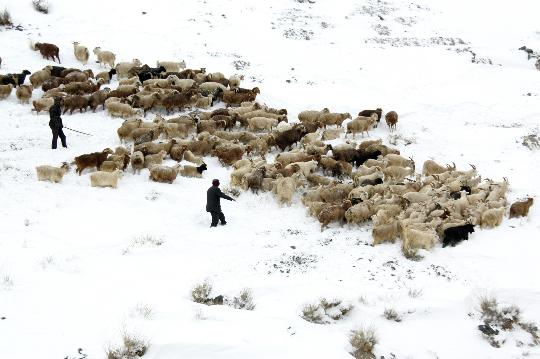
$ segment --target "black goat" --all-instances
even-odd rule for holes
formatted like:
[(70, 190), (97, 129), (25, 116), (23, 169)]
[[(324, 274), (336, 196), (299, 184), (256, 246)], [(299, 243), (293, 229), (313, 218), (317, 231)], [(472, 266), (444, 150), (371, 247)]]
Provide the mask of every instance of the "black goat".
[(32, 73), (28, 70), (24, 70), (20, 73), (16, 74), (8, 74), (1, 76), (0, 77), (0, 84), (4, 85), (11, 84), (14, 86), (18, 86), (24, 84), (26, 76)]
[(51, 76), (57, 77), (61, 77), (62, 71), (64, 71), (66, 68), (62, 66), (52, 66), (51, 72)]
[(464, 240), (468, 240), (469, 233), (474, 233), (474, 224), (468, 223), (460, 226), (445, 228), (443, 236), (443, 248), (449, 245), (454, 246), (458, 243)]
[(165, 67), (161, 66), (156, 68), (152, 68), (145, 64), (141, 68), (141, 69), (138, 74), (139, 79), (141, 83), (145, 81), (146, 80), (154, 78), (160, 78), (161, 73), (166, 71)]

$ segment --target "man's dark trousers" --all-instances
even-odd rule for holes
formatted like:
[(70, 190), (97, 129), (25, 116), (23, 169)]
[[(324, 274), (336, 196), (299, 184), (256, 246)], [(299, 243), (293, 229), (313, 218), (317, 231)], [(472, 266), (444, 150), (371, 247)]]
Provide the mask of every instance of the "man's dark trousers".
[(57, 140), (59, 136), (63, 147), (67, 147), (66, 140), (66, 136), (65, 136), (61, 127), (51, 127), (52, 132), (53, 136), (52, 141), (52, 149), (56, 149), (57, 147)]
[(218, 211), (210, 211), (212, 218), (211, 226), (215, 227), (218, 223), (218, 220), (221, 221), (221, 224), (225, 224), (226, 222), (224, 215), (222, 211), (216, 212)]

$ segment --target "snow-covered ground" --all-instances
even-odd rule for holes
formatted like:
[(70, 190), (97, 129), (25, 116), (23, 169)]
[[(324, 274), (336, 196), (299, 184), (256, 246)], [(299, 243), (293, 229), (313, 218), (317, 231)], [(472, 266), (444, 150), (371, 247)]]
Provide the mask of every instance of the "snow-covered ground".
[[(308, 215), (297, 197), (291, 207), (279, 206), (271, 194), (242, 193), (237, 202), (222, 203), (229, 225), (209, 230), (210, 216), (204, 211), (205, 193), (213, 177), (228, 183), (229, 171), (209, 156), (203, 179), (178, 178), (172, 185), (150, 182), (146, 173), (124, 176), (117, 190), (90, 188), (89, 174), (68, 173), (60, 184), (37, 182), (34, 166), (72, 160), (74, 156), (119, 145), (116, 130), (122, 120), (109, 118), (103, 111), (62, 116), (65, 126), (91, 133), (92, 137), (67, 131), (69, 149), (51, 150), (48, 114), (32, 115), (30, 106), (18, 104), (14, 94), (1, 102), (0, 177), (0, 358), (79, 358), (78, 347), (90, 358), (104, 358), (107, 346), (119, 342), (122, 330), (145, 337), (151, 342), (147, 358), (350, 358), (349, 331), (360, 326), (373, 326), (378, 334), (377, 358), (540, 358), (539, 347), (518, 346), (512, 335), (502, 348), (491, 348), (478, 329), (478, 297), (494, 294), (502, 303), (519, 305), (526, 320), (540, 322), (540, 285), (537, 262), (540, 245), (540, 212), (535, 204), (528, 218), (505, 220), (497, 230), (477, 230), (468, 241), (453, 248), (434, 247), (419, 263), (404, 258), (397, 243), (373, 247), (370, 226), (335, 226), (321, 233), (317, 221)], [(361, 109), (378, 107), (399, 112), (397, 148), (420, 164), (428, 158), (465, 168), (472, 162), (483, 177), (510, 180), (509, 200), (538, 195), (539, 153), (522, 146), (522, 136), (537, 133), (540, 122), (540, 74), (519, 46), (540, 49), (539, 3), (535, 1), (431, 1), (321, 0), (309, 1), (277, 0), (91, 1), (52, 0), (48, 16), (33, 11), (30, 0), (7, 0), (4, 4), (23, 31), (0, 29), (1, 73), (37, 70), (50, 63), (28, 48), (29, 39), (58, 44), (63, 67), (80, 67), (73, 54), (71, 41), (116, 52), (118, 62), (137, 58), (152, 65), (158, 60), (184, 59), (190, 68), (206, 67), (209, 72), (240, 73), (246, 77), (243, 87), (260, 86), (260, 100), (276, 108), (288, 108), (291, 120), (302, 110), (323, 108), (355, 114)], [(235, 296), (245, 287), (251, 288), (257, 308), (252, 311), (197, 304), (190, 299), (190, 288), (208, 278), (213, 284), (215, 295)], [(303, 306), (322, 297), (342, 299), (355, 305), (346, 319), (326, 325), (308, 323), (299, 316)], [(384, 319), (382, 312), (393, 307), (404, 319), (398, 323)], [(388, 128), (381, 124), (370, 136), (388, 141)], [(481, 63), (472, 63), (470, 51), (474, 52)], [(98, 72), (99, 66), (92, 62), (88, 66)]]

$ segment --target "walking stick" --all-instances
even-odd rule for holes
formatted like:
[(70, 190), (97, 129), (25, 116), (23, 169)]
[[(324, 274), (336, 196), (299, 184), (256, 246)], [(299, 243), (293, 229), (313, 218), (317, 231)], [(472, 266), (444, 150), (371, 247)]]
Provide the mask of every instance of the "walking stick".
[(85, 135), (92, 136), (94, 135), (90, 134), (76, 130), (64, 126), (63, 128), (70, 130), (74, 132), (80, 133)]

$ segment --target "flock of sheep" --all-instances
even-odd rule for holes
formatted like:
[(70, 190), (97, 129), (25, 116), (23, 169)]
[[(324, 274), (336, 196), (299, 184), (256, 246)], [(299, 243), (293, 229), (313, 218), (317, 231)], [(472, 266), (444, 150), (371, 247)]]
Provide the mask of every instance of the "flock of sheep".
[[(372, 220), (373, 244), (401, 239), (403, 252), (407, 255), (420, 248), (429, 249), (442, 240), (443, 246), (456, 244), (474, 231), (474, 227), (491, 228), (500, 225), (506, 210), (508, 181), (482, 180), (473, 165), (470, 170), (457, 170), (455, 165), (442, 166), (431, 160), (424, 162), (421, 173), (416, 173), (415, 162), (377, 140), (353, 142), (358, 132), (362, 136), (378, 124), (383, 114), (382, 109), (362, 110), (354, 120), (349, 113), (334, 113), (327, 108), (300, 112), (297, 123), (289, 124), (286, 109), (271, 108), (256, 101), (259, 88), (247, 89), (240, 87), (243, 76), (236, 75), (226, 78), (221, 72), (207, 73), (205, 69), (186, 69), (185, 62), (157, 62), (157, 67), (143, 66), (139, 60), (117, 63), (115, 54), (97, 47), (93, 51), (100, 65), (109, 66), (109, 70), (95, 74), (91, 71), (50, 65), (31, 74), (26, 70), (18, 74), (0, 75), (0, 98), (7, 98), (15, 86), (19, 101), (28, 103), (35, 88), (42, 87), (43, 97), (32, 101), (35, 112), (46, 111), (52, 105), (54, 97), (62, 97), (63, 112), (95, 110), (102, 106), (111, 116), (126, 118), (117, 131), (121, 143), (133, 143), (133, 151), (121, 146), (75, 157), (74, 161), (79, 175), (87, 168), (97, 168), (90, 176), (92, 186), (115, 186), (130, 164), (134, 174), (147, 167), (152, 181), (171, 183), (179, 176), (200, 177), (207, 168), (203, 156), (215, 155), (224, 166), (232, 166), (230, 186), (248, 190), (273, 192), (280, 203), (291, 204), (296, 194), (300, 194), (301, 201), (320, 223), (322, 231), (332, 222), (362, 223)], [(38, 179), (59, 182), (70, 167), (65, 162), (61, 167), (37, 166)], [(526, 216), (534, 200), (530, 198), (510, 206), (510, 217)], [(40, 51), (44, 58), (59, 59), (58, 47), (51, 44), (36, 44), (31, 47)], [(193, 111), (167, 118), (158, 113), (151, 122), (137, 117), (153, 110), (160, 113), (187, 109)], [(74, 56), (85, 65), (90, 55), (87, 48), (74, 42)], [(399, 118), (395, 110), (385, 113), (385, 119), (390, 131), (395, 130)], [(185, 160), (194, 165), (165, 166), (161, 163), (168, 157), (178, 162)], [(324, 141), (339, 139), (342, 134), (353, 137), (344, 143), (333, 146)], [(115, 75), (120, 83), (115, 89), (101, 86), (109, 83)], [(204, 112), (218, 101), (228, 106)], [(267, 155), (277, 152), (273, 162), (267, 161)], [(28, 74), (31, 85), (23, 84)]]

